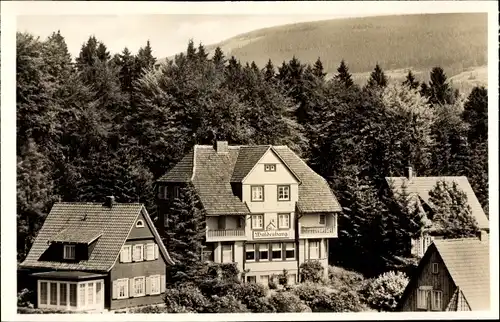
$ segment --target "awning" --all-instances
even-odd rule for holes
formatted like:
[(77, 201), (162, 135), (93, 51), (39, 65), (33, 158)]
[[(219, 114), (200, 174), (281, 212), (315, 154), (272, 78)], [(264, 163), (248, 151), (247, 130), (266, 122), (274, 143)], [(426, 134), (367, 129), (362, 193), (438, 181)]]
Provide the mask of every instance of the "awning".
[(47, 272), (43, 272), (33, 273), (30, 275), (39, 279), (45, 279), (66, 280), (71, 280), (76, 281), (96, 279), (102, 278), (106, 277), (106, 274), (89, 272), (79, 271), (51, 271)]

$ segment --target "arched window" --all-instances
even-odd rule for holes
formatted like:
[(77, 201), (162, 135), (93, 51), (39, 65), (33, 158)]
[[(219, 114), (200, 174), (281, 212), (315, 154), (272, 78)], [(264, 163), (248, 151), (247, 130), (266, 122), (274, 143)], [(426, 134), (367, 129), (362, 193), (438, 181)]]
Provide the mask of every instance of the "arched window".
[(144, 224), (143, 219), (142, 221), (141, 219), (137, 221), (136, 226), (136, 227), (140, 228), (144, 227)]

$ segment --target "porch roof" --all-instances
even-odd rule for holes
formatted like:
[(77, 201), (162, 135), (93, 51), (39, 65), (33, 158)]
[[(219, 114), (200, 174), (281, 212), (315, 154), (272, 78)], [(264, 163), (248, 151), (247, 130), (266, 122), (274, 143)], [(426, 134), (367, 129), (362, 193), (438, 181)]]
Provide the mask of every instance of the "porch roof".
[(106, 274), (95, 273), (91, 272), (79, 271), (49, 271), (47, 272), (42, 272), (32, 273), (31, 275), (39, 279), (46, 279), (69, 280), (75, 280), (77, 281), (82, 280), (86, 280), (102, 278), (106, 277)]

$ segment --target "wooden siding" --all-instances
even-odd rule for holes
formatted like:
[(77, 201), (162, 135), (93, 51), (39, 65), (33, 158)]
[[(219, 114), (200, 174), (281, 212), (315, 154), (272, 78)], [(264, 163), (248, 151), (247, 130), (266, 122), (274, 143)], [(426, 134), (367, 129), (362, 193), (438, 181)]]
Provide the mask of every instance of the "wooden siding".
[[(128, 237), (128, 239), (152, 239), (154, 238), (152, 233), (148, 226), (143, 216), (142, 211), (141, 213), (133, 226)], [(141, 227), (136, 227), (136, 224), (140, 219), (143, 223), (144, 227), (140, 228)]]
[[(433, 245), (433, 250), (430, 256), (425, 256), (421, 261), (425, 261), (422, 266), (421, 270), (417, 272), (417, 276), (414, 276), (410, 282), (409, 289), (406, 298), (403, 298), (402, 311), (423, 311), (417, 308), (417, 289), (421, 286), (432, 286), (433, 290), (437, 290), (442, 291), (442, 310), (444, 311), (454, 294), (456, 287), (440, 256)], [(432, 263), (436, 263), (439, 265), (437, 274), (432, 273)]]

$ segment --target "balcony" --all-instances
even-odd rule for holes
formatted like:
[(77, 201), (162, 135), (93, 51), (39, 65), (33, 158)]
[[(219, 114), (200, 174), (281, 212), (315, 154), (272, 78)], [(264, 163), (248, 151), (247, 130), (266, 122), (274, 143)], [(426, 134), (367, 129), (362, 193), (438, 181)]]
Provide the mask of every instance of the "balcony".
[(219, 229), (217, 230), (207, 230), (206, 237), (207, 242), (232, 241), (237, 241), (246, 240), (245, 230), (243, 229)]
[(335, 226), (327, 226), (307, 227), (303, 227), (303, 225), (300, 229), (300, 238), (336, 238), (337, 236), (337, 230)]

